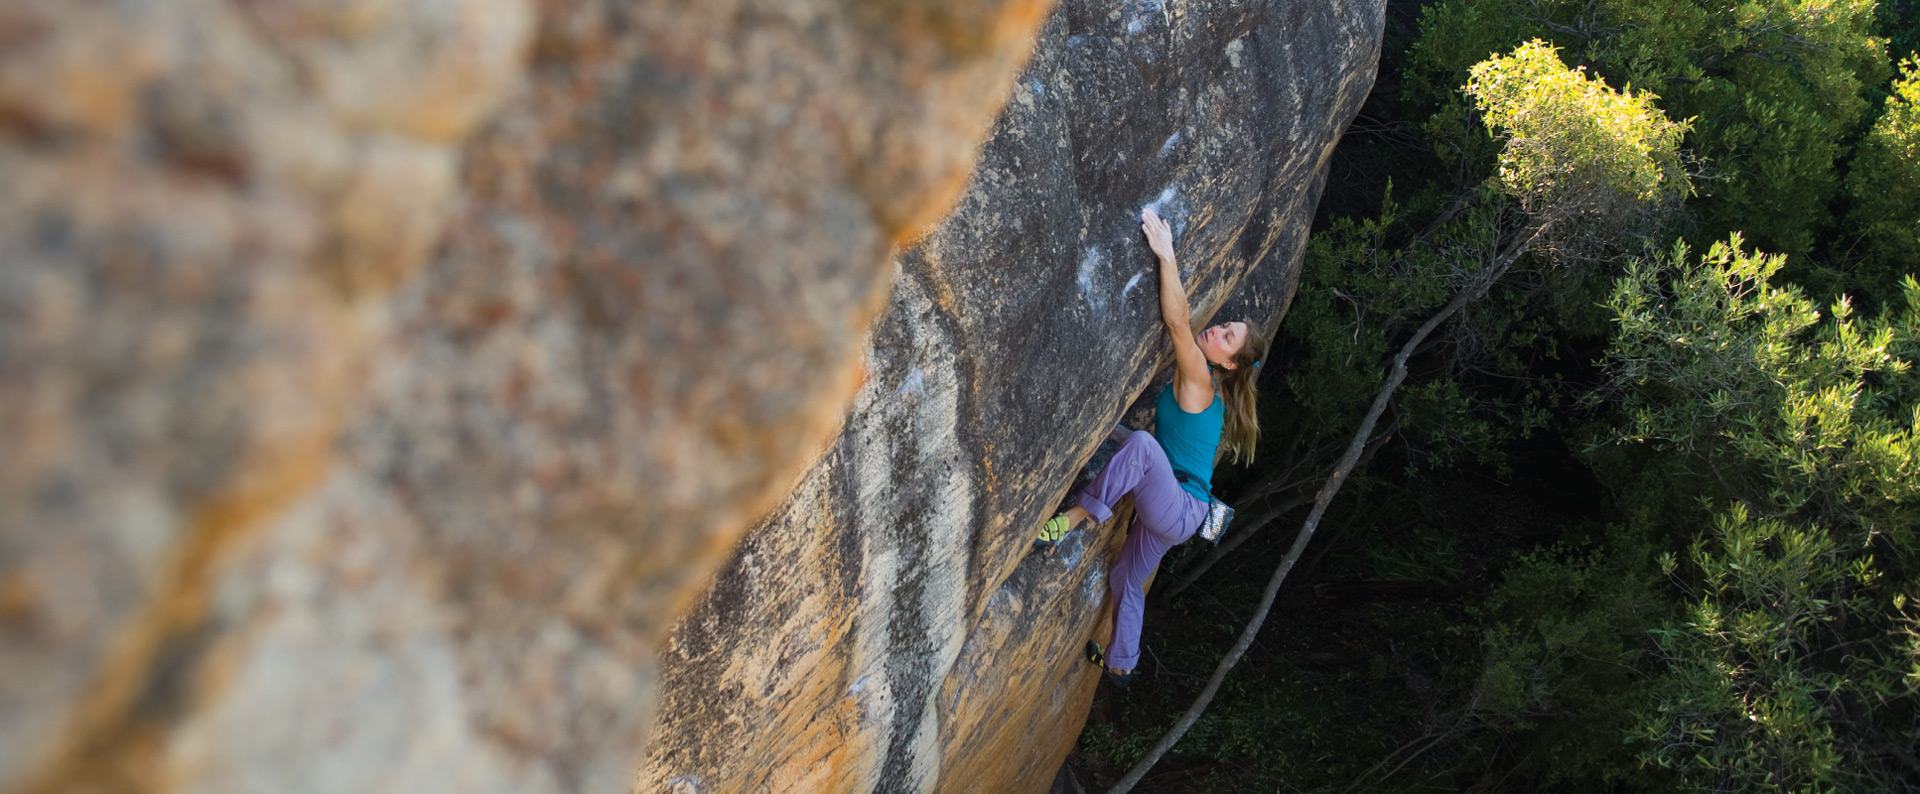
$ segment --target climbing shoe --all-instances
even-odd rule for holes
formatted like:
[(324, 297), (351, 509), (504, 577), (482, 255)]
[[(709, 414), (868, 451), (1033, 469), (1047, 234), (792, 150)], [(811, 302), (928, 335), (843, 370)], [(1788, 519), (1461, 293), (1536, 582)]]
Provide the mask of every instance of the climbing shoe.
[(1043, 548), (1050, 548), (1058, 544), (1066, 535), (1071, 527), (1067, 514), (1063, 513), (1055, 516), (1044, 524), (1035, 542), (1036, 546)]
[(1123, 674), (1116, 674), (1105, 666), (1104, 648), (1098, 643), (1094, 641), (1087, 641), (1085, 648), (1086, 658), (1088, 662), (1101, 669), (1103, 674), (1112, 685), (1119, 689), (1127, 689), (1134, 680), (1135, 674), (1133, 670)]

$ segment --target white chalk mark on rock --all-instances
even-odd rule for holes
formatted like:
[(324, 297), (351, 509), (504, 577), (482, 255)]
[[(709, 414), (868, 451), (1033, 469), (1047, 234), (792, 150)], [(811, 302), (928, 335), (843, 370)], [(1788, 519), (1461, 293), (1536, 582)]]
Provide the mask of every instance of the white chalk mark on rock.
[(1139, 284), (1143, 279), (1146, 273), (1142, 272), (1132, 276), (1123, 288), (1123, 297), (1129, 296), (1131, 293)]
[(1184, 232), (1187, 226), (1189, 205), (1179, 193), (1176, 186), (1170, 184), (1153, 200), (1142, 206), (1141, 211), (1151, 210), (1169, 224), (1176, 242)]
[(1076, 276), (1076, 283), (1091, 308), (1097, 311), (1104, 309), (1104, 301), (1095, 289), (1093, 278), (1097, 270), (1104, 261), (1104, 254), (1097, 246), (1087, 250), (1079, 265)]
[(1178, 196), (1176, 186), (1169, 185), (1154, 199), (1142, 207), (1143, 212), (1150, 209), (1165, 218), (1165, 211), (1170, 202)]
[(1098, 604), (1105, 588), (1105, 572), (1102, 566), (1094, 565), (1084, 580), (1081, 590), (1081, 597), (1084, 603)]
[(1164, 158), (1171, 152), (1174, 146), (1178, 143), (1182, 136), (1181, 132), (1177, 131), (1166, 139), (1158, 153), (1158, 157)]
[(904, 379), (895, 392), (896, 397), (906, 395), (925, 396), (925, 374), (923, 369), (915, 366)]

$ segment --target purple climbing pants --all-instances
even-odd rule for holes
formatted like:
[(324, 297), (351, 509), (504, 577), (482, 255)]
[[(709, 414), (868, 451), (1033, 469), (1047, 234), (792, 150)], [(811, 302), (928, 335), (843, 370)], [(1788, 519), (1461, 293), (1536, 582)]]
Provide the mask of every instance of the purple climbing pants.
[(1133, 496), (1136, 521), (1109, 576), (1108, 586), (1115, 603), (1114, 633), (1106, 655), (1107, 667), (1129, 671), (1137, 665), (1144, 598), (1144, 584), (1168, 549), (1190, 538), (1203, 521), (1208, 505), (1182, 489), (1159, 442), (1148, 432), (1137, 431), (1130, 434), (1106, 466), (1080, 494), (1076, 503), (1103, 523), (1111, 517), (1111, 506), (1130, 492)]

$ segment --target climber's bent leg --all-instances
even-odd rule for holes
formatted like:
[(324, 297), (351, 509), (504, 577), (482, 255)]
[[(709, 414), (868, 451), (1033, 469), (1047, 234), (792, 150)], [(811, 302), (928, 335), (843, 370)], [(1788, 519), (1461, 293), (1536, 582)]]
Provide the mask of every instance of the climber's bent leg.
[(1144, 585), (1168, 549), (1190, 537), (1197, 530), (1207, 505), (1186, 492), (1176, 480), (1164, 451), (1149, 432), (1132, 432), (1102, 472), (1082, 491), (1077, 504), (1102, 523), (1111, 517), (1111, 506), (1129, 493), (1133, 496), (1136, 521), (1108, 578), (1114, 606), (1113, 634), (1105, 655), (1109, 669), (1131, 671), (1138, 662), (1138, 646), (1144, 602)]
[(1103, 523), (1111, 519), (1111, 507), (1127, 494), (1134, 493), (1137, 512), (1143, 499), (1159, 502), (1167, 489), (1180, 490), (1164, 451), (1149, 432), (1132, 432), (1105, 466), (1083, 490), (1077, 500), (1077, 505), (1089, 513), (1095, 521)]

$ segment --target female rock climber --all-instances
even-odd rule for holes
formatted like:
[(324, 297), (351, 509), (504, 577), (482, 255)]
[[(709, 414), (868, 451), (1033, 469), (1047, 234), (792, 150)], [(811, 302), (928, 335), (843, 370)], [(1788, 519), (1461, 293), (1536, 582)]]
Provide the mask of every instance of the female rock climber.
[(1137, 661), (1145, 582), (1167, 550), (1193, 536), (1210, 506), (1210, 480), (1218, 447), (1223, 443), (1234, 460), (1251, 459), (1259, 431), (1256, 413), (1256, 364), (1266, 353), (1267, 341), (1245, 323), (1237, 321), (1214, 325), (1197, 334), (1191, 331), (1188, 302), (1180, 278), (1169, 225), (1150, 209), (1142, 213), (1142, 228), (1159, 262), (1161, 316), (1173, 343), (1176, 365), (1173, 380), (1157, 397), (1155, 431), (1131, 433), (1107, 465), (1078, 496), (1076, 505), (1045, 523), (1037, 543), (1049, 547), (1087, 520), (1107, 521), (1120, 497), (1133, 494), (1136, 520), (1107, 582), (1115, 605), (1113, 629), (1107, 649), (1089, 641), (1088, 660), (1104, 667), (1115, 685), (1127, 686)]

